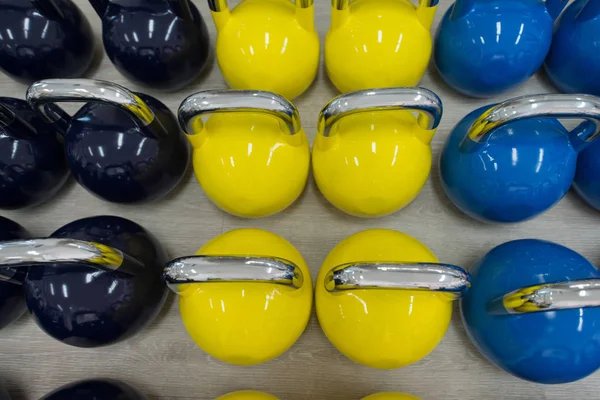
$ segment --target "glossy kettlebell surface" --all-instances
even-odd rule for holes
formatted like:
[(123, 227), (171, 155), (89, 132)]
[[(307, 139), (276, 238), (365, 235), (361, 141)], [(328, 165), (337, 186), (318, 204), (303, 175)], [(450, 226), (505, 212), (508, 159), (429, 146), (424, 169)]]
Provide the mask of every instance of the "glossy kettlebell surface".
[(421, 400), (414, 396), (408, 394), (393, 392), (382, 392), (380, 393), (373, 394), (362, 399), (363, 400)]
[(586, 203), (600, 211), (600, 143), (594, 142), (580, 153), (577, 160), (577, 166), (575, 176), (573, 183), (573, 187), (578, 194), (584, 199)]
[(146, 400), (146, 397), (131, 386), (120, 381), (109, 379), (95, 379), (80, 381), (65, 385), (46, 395), (40, 400)]
[(54, 196), (62, 187), (67, 180), (69, 172), (67, 167), (61, 138), (59, 136), (59, 130), (55, 127), (46, 123), (29, 107), (26, 101), (12, 98), (0, 97), (0, 209), (18, 209), (37, 205), (44, 202)]
[[(428, 248), (412, 237), (400, 232), (386, 229), (374, 229), (357, 233), (340, 242), (329, 254), (322, 265), (316, 283), (316, 309), (320, 325), (331, 343), (342, 353), (355, 362), (375, 368), (384, 369), (400, 368), (416, 362), (428, 355), (441, 342), (450, 322), (454, 295), (468, 287), (468, 274), (460, 268), (437, 263), (437, 258)], [(423, 272), (431, 277), (442, 271), (444, 276), (434, 276), (439, 281), (449, 286), (432, 290), (422, 290), (428, 286), (415, 271)]]
[[(187, 98), (181, 105), (178, 113), (182, 128), (187, 133), (193, 148), (193, 163), (196, 176), (205, 193), (219, 208), (233, 215), (250, 218), (263, 217), (280, 212), (292, 204), (302, 193), (308, 178), (310, 159), (309, 143), (300, 122), (300, 117), (295, 106), (284, 98), (273, 93), (257, 91), (212, 90), (197, 93)], [(201, 118), (210, 114), (205, 124)]]
[(4, 34), (0, 35), (0, 69), (12, 78), (24, 83), (30, 83), (37, 80), (51, 78), (78, 78), (89, 68), (94, 56), (94, 38), (90, 24), (72, 0), (3, 0), (0, 4), (0, 24)]
[(261, 392), (253, 391), (239, 391), (237, 392), (233, 392), (219, 397), (215, 400), (278, 400), (278, 398), (269, 394)]
[[(0, 278), (0, 330), (18, 319), (26, 310), (22, 287), (18, 282), (6, 281)], [(30, 237), (29, 233), (20, 225), (4, 217), (0, 217), (0, 242), (9, 240), (24, 239)], [(0, 400), (2, 399), (1, 390), (0, 391)]]
[(135, 0), (131, 1), (107, 0), (90, 0), (102, 20), (103, 42), (107, 55), (118, 70), (128, 79), (138, 84), (161, 90), (178, 90), (196, 79), (207, 63), (210, 50), (210, 40), (207, 28), (200, 13), (191, 0)]
[(320, 55), (320, 47), (319, 38), (314, 26), (314, 9), (313, 0), (296, 0), (295, 4), (289, 0), (243, 0), (230, 11), (226, 0), (209, 0), (212, 16), (218, 33), (216, 45), (216, 54), (220, 69), (229, 86), (234, 89), (248, 89), (274, 92), (290, 100), (300, 95), (310, 86), (317, 74)]
[(432, 41), (430, 30), (437, 7), (438, 0), (422, 0), (417, 7), (409, 0), (357, 0), (353, 1), (333, 0), (331, 26), (326, 37), (325, 48), (325, 62), (328, 75), (331, 81), (340, 92), (349, 92), (372, 88), (405, 87), (416, 86), (425, 72), (429, 62), (432, 50)]
[[(110, 82), (94, 80), (44, 80), (36, 83), (28, 89), (27, 98), (30, 105), (65, 131), (64, 137), (67, 162), (72, 174), (79, 183), (90, 192), (107, 201), (132, 204), (149, 202), (164, 197), (181, 181), (189, 162), (189, 146), (185, 137), (180, 130), (176, 117), (162, 102), (148, 95), (130, 92), (125, 88)], [(87, 102), (72, 118), (56, 107), (51, 111), (47, 107), (55, 102)]]
[[(598, 283), (593, 287), (582, 282), (599, 282), (600, 274), (596, 266), (574, 251), (557, 244), (540, 240), (526, 239), (508, 242), (496, 247), (481, 258), (470, 268), (472, 287), (461, 302), (462, 317), (469, 337), (485, 357), (504, 370), (520, 378), (539, 383), (554, 384), (576, 381), (596, 371), (600, 366), (600, 338), (597, 333), (600, 322), (600, 308), (575, 307), (563, 309), (552, 305), (561, 298), (560, 293), (552, 293), (551, 285), (565, 282), (559, 290), (572, 292), (570, 304), (576, 303), (597, 292)], [(533, 304), (536, 298), (544, 301), (538, 307)]]
[(281, 355), (293, 345), (303, 332), (310, 318), (313, 292), (310, 272), (300, 253), (285, 239), (267, 231), (256, 229), (237, 229), (218, 236), (207, 243), (198, 251), (197, 256), (180, 258), (170, 262), (165, 269), (164, 278), (171, 289), (179, 294), (179, 307), (182, 319), (189, 335), (206, 352), (219, 360), (238, 365), (251, 365), (265, 362)]

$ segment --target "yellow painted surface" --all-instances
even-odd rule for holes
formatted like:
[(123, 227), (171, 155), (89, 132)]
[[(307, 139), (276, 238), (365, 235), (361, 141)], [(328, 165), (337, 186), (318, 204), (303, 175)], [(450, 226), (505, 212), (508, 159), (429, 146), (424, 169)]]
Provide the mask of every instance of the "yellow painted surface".
[(215, 400), (278, 400), (278, 398), (269, 394), (261, 392), (253, 391), (238, 391), (221, 396)]

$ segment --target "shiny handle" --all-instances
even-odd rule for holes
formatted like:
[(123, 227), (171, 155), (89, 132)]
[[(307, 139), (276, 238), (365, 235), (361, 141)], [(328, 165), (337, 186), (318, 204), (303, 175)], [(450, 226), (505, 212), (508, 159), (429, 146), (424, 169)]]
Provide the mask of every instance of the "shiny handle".
[(198, 255), (175, 259), (169, 262), (163, 270), (163, 278), (169, 288), (176, 293), (181, 292), (180, 285), (194, 283), (221, 282), (256, 282), (280, 284), (300, 288), (304, 281), (302, 272), (299, 267), (292, 262), (284, 259), (265, 257), (235, 256), (210, 256)]
[(450, 297), (455, 298), (462, 296), (470, 286), (470, 277), (467, 271), (454, 265), (434, 263), (410, 263), (378, 262), (358, 262), (340, 265), (330, 270), (325, 277), (325, 287), (330, 292), (343, 290), (362, 289), (395, 289), (433, 291), (447, 293)]
[(462, 150), (472, 150), (472, 146), (483, 142), (498, 129), (512, 122), (532, 118), (546, 118), (544, 117), (582, 119), (587, 121), (574, 130), (576, 132), (581, 131), (586, 133), (585, 141), (590, 142), (598, 137), (600, 130), (600, 97), (584, 94), (544, 94), (542, 95), (529, 95), (512, 99), (491, 107), (478, 117), (470, 126), (464, 139), (461, 143)]
[[(152, 136), (157, 133), (159, 136), (168, 134), (156, 118), (153, 112), (145, 102), (136, 94), (117, 84), (105, 81), (90, 79), (49, 79), (36, 82), (27, 89), (26, 98), (31, 107), (38, 111), (50, 122), (59, 122), (63, 124), (67, 117), (65, 112), (56, 106), (54, 102), (97, 102), (114, 106), (127, 112), (144, 132)], [(151, 132), (149, 128), (152, 123)]]
[[(211, 11), (216, 12), (221, 12), (229, 9), (227, 0), (208, 0), (208, 4)], [(315, 0), (295, 0), (295, 4), (296, 4), (298, 8), (307, 8), (312, 6)]]
[(275, 116), (286, 125), (289, 133), (293, 135), (299, 132), (302, 128), (299, 114), (295, 106), (283, 97), (273, 93), (264, 91), (240, 90), (209, 90), (199, 92), (190, 96), (183, 101), (179, 108), (178, 115), (181, 128), (189, 135), (194, 135), (193, 127), (198, 118), (208, 114), (230, 112), (257, 112)]
[(66, 238), (45, 238), (41, 239), (28, 239), (0, 242), (0, 279), (12, 281), (17, 274), (19, 268), (43, 264), (73, 264), (82, 263), (96, 268), (133, 274), (142, 266), (140, 262), (117, 249), (98, 243)]
[(575, 309), (593, 307), (600, 307), (600, 279), (586, 279), (572, 281), (530, 286), (516, 290), (492, 301), (487, 306), (488, 312), (498, 315), (509, 314), (518, 314), (558, 310)]
[(318, 119), (318, 131), (326, 137), (330, 136), (332, 126), (341, 119), (349, 115), (362, 112), (389, 110), (401, 110), (414, 111), (420, 114), (419, 122), (422, 127), (429, 130), (436, 129), (440, 122), (443, 110), (440, 98), (432, 91), (422, 88), (384, 88), (358, 91), (339, 95), (326, 104), (320, 113)]

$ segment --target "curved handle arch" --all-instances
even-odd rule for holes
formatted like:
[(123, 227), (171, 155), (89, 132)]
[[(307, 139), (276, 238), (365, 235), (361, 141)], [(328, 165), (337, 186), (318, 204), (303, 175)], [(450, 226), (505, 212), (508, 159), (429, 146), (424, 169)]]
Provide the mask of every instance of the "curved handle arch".
[(390, 110), (399, 110), (414, 111), (420, 113), (419, 124), (427, 130), (433, 130), (437, 128), (441, 120), (443, 108), (440, 98), (432, 91), (422, 88), (383, 88), (363, 90), (339, 95), (327, 103), (321, 111), (318, 118), (318, 133), (326, 137), (331, 136), (331, 129), (336, 122), (349, 115), (364, 112)]

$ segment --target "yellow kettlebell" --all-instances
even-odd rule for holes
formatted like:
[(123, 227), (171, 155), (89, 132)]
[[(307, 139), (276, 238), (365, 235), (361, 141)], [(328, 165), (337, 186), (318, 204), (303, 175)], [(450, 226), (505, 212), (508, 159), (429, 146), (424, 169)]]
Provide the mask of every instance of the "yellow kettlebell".
[[(418, 88), (386, 88), (360, 91), (341, 95), (333, 99), (324, 107), (319, 116), (317, 134), (313, 148), (313, 173), (320, 191), (336, 207), (349, 214), (362, 217), (374, 217), (392, 213), (409, 204), (418, 194), (428, 178), (431, 167), (431, 151), (430, 142), (442, 117), (442, 102), (436, 94), (426, 89)], [(418, 119), (413, 116), (412, 112), (419, 113)]]
[(418, 7), (408, 0), (332, 0), (331, 25), (326, 38), (325, 51), (326, 68), (330, 79), (340, 92), (347, 92), (365, 89), (417, 85), (427, 68), (432, 53), (432, 39), (430, 30), (437, 7), (438, 0), (418, 0)]
[(256, 229), (238, 229), (223, 234), (206, 243), (195, 255), (172, 260), (165, 266), (163, 277), (169, 288), (179, 295), (179, 306), (182, 319), (187, 331), (198, 346), (212, 356), (225, 362), (240, 365), (250, 365), (265, 362), (282, 354), (295, 343), (305, 329), (311, 314), (313, 290), (310, 273), (304, 260), (294, 246), (281, 237), (267, 231)]
[(314, 9), (313, 0), (296, 0), (295, 4), (289, 0), (242, 0), (234, 9), (230, 11), (226, 0), (208, 0), (211, 12), (218, 34), (216, 45), (217, 60), (224, 77), (230, 87), (234, 89), (256, 89), (274, 92), (290, 99), (297, 97), (308, 88), (316, 76), (320, 57), (320, 49), (319, 38), (314, 25)]
[[(193, 147), (193, 163), (196, 177), (206, 194), (218, 207), (234, 215), (251, 218), (268, 216), (281, 211), (294, 202), (302, 192), (307, 182), (310, 160), (310, 149), (306, 135), (301, 126), (299, 114), (294, 105), (281, 96), (268, 92), (258, 91), (210, 90), (196, 93), (184, 100), (179, 109), (179, 120)], [(205, 124), (201, 118), (210, 114)]]
[(397, 231), (382, 229), (375, 229), (357, 233), (340, 242), (329, 254), (323, 263), (316, 284), (316, 309), (320, 325), (331, 343), (342, 353), (355, 362), (375, 368), (390, 369), (402, 367), (418, 361), (431, 352), (442, 339), (450, 322), (452, 310), (452, 300), (462, 295), (470, 285), (469, 273), (459, 267), (439, 263), (434, 254), (424, 245), (412, 237)]
[(421, 400), (414, 396), (408, 394), (395, 392), (382, 392), (380, 393), (373, 394), (361, 399), (364, 400)]
[(215, 400), (279, 400), (278, 398), (269, 394), (261, 392), (253, 391), (236, 391), (238, 392), (233, 392), (219, 397)]

